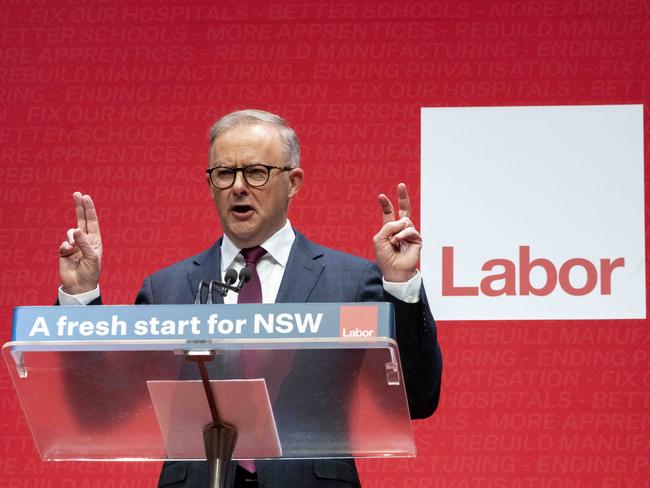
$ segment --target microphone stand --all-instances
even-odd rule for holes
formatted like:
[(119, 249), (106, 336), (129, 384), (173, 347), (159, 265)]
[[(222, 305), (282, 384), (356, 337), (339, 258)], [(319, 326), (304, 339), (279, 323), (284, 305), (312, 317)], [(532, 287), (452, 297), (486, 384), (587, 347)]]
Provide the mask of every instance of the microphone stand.
[[(225, 283), (215, 280), (208, 281), (202, 280), (199, 282), (194, 304), (201, 304), (203, 289), (207, 288), (206, 304), (212, 304), (213, 290), (216, 287), (221, 295), (225, 297), (229, 291), (234, 291), (235, 293), (239, 293), (245, 284), (250, 280), (252, 273), (250, 269), (245, 267), (240, 270), (239, 275), (232, 268), (227, 271), (224, 278)], [(233, 285), (237, 278), (239, 279), (237, 285)]]
[[(226, 488), (229, 467), (237, 440), (238, 434), (237, 429), (233, 426), (224, 422), (220, 417), (210, 383), (207, 369), (205, 363), (210, 361), (215, 357), (216, 351), (187, 351), (184, 358), (197, 364), (212, 417), (212, 422), (205, 427), (203, 433), (205, 451), (208, 464), (210, 488)], [(225, 297), (229, 291), (240, 292), (243, 287), (251, 278), (252, 272), (249, 268), (243, 267), (238, 274), (232, 268), (227, 271), (224, 277), (225, 284), (214, 279), (208, 282), (200, 280), (194, 304), (201, 304), (203, 288), (207, 287), (207, 293), (206, 304), (212, 304), (213, 288), (217, 287), (221, 295)], [(237, 285), (232, 284), (238, 279)]]

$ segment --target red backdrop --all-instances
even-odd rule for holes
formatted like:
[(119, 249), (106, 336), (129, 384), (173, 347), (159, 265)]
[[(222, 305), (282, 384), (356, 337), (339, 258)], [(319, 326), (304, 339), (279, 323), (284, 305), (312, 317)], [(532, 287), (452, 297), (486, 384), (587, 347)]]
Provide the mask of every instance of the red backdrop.
[[(289, 215), (295, 226), (320, 243), (367, 257), (372, 255), (371, 239), (381, 222), (375, 197), (405, 180), (412, 192), (415, 222), (419, 221), (420, 107), (459, 106), (647, 103), (650, 98), (650, 2), (643, 0), (323, 2), (316, 3), (123, 1), (5, 1), (0, 8), (0, 270), (0, 339), (10, 340), (12, 306), (53, 304), (57, 283), (57, 249), (67, 228), (75, 225), (70, 194), (77, 189), (93, 195), (98, 208), (106, 250), (102, 288), (106, 303), (130, 303), (146, 274), (207, 247), (221, 234), (204, 179), (208, 127), (217, 117), (233, 110), (255, 106), (286, 116), (300, 136), (306, 182)], [(647, 321), (439, 322), (445, 365), (441, 406), (433, 418), (414, 424), (419, 452), (416, 460), (368, 460), (359, 462), (363, 482), (370, 487), (650, 487), (650, 372), (650, 335)], [(0, 368), (0, 487), (153, 487), (160, 467), (157, 463), (41, 463), (18, 401), (4, 367)]]

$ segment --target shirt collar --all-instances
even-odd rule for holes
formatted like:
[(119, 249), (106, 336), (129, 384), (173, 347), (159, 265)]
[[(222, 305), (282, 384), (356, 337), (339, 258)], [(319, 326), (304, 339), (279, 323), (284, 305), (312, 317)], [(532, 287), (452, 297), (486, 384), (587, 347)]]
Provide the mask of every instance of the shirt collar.
[[(295, 235), (288, 218), (285, 225), (268, 239), (261, 244), (270, 256), (282, 267), (286, 267), (292, 245), (295, 240)], [(222, 273), (232, 266), (233, 262), (238, 258), (241, 248), (237, 247), (228, 236), (224, 234), (221, 246), (221, 269)]]

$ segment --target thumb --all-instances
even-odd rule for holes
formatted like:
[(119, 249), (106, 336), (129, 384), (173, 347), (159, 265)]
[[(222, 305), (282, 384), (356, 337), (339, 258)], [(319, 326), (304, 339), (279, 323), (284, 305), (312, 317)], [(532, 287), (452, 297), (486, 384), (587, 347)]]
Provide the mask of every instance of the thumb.
[(78, 228), (73, 231), (74, 241), (81, 251), (84, 258), (93, 259), (97, 259), (97, 254), (90, 243), (87, 236), (87, 235)]
[(410, 222), (407, 218), (403, 218), (396, 221), (390, 221), (384, 224), (376, 236), (376, 238), (381, 240), (385, 240), (390, 238), (401, 231), (405, 228), (412, 224)]
[(73, 253), (75, 249), (75, 247), (66, 240), (62, 242), (59, 249), (59, 253), (61, 257), (66, 257)]

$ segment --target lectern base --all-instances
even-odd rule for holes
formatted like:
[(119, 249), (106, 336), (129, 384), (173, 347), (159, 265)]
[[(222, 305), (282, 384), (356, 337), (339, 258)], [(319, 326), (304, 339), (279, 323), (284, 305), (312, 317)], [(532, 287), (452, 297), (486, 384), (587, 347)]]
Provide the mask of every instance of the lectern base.
[(206, 454), (209, 470), (210, 488), (225, 488), (228, 478), (228, 472), (232, 456), (238, 436), (237, 431), (234, 427), (224, 424), (218, 426), (212, 425), (206, 427), (203, 433)]

